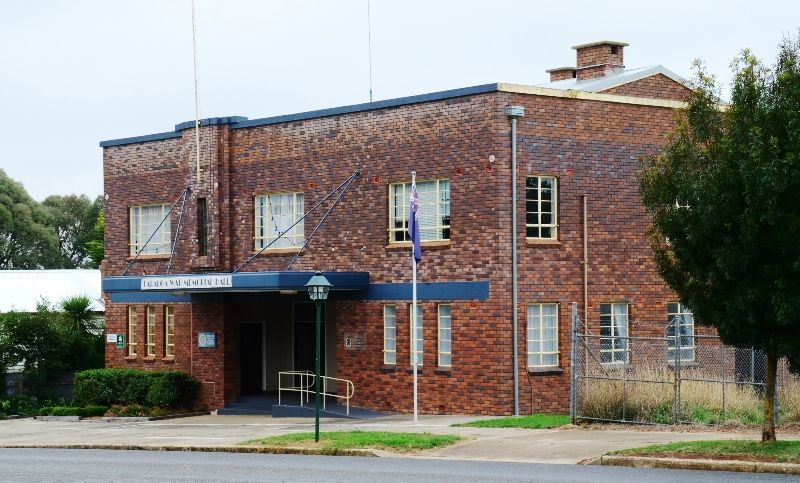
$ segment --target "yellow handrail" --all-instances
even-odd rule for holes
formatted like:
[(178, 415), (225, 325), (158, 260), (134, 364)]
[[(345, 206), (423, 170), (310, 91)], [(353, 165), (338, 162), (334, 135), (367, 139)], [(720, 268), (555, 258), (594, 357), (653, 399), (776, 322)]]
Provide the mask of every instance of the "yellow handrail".
[[(303, 399), (305, 394), (305, 403), (309, 402), (311, 394), (315, 393), (314, 387), (315, 379), (314, 373), (307, 371), (279, 371), (278, 405), (281, 405), (281, 395), (282, 391), (292, 391), (300, 393), (300, 405), (303, 406)], [(323, 402), (323, 409), (326, 409), (326, 401), (327, 397), (334, 397), (338, 399), (344, 399), (346, 403), (346, 414), (349, 415), (350, 404), (349, 403), (354, 394), (354, 385), (352, 381), (344, 379), (325, 376), (321, 376), (322, 387), (321, 394)], [(339, 383), (345, 383), (346, 390), (344, 395), (338, 393), (328, 393), (328, 381)], [(291, 385), (284, 387), (284, 376), (289, 376), (291, 379)], [(295, 384), (299, 376), (299, 385)]]

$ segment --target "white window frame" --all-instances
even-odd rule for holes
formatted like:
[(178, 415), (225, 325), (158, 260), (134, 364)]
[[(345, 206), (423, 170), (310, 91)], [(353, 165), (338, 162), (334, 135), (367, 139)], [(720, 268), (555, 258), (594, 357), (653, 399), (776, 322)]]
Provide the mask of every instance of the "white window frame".
[(174, 314), (175, 316), (174, 306), (170, 305), (166, 305), (164, 308), (164, 353), (166, 357), (174, 356)]
[[(410, 352), (410, 363), (412, 367), (415, 365), (415, 357), (418, 367), (423, 365), (423, 350), (424, 346), (423, 321), (423, 309), (422, 304), (418, 303), (416, 305), (418, 315), (415, 322), (412, 316), (413, 304), (409, 304), (410, 331), (415, 331), (415, 323), (416, 321), (416, 331), (415, 338), (410, 335), (415, 332), (411, 332), (409, 336)], [(416, 348), (414, 347), (414, 343), (416, 343)]]
[[(525, 194), (526, 238), (533, 240), (558, 240), (558, 180), (555, 176), (543, 175), (526, 175)], [(549, 201), (551, 204), (551, 212), (542, 212), (542, 204), (548, 202), (548, 200), (543, 200), (541, 182), (544, 177), (552, 181), (551, 198)], [(542, 217), (548, 213), (551, 217), (550, 223), (542, 223)], [(539, 235), (528, 235), (528, 229), (534, 229), (538, 230)], [(536, 203), (536, 211), (528, 211), (529, 203)], [(530, 179), (536, 179), (536, 187), (530, 187), (528, 185)], [(540, 233), (545, 229), (550, 229), (550, 236), (544, 236)], [(534, 223), (529, 223), (528, 219), (531, 214), (537, 219)], [(535, 199), (528, 196), (533, 192), (537, 193)]]
[(396, 305), (383, 305), (383, 312), (384, 327), (383, 338), (383, 363), (386, 365), (396, 365), (397, 355), (396, 337), (397, 331)]
[(151, 357), (155, 356), (155, 340), (156, 318), (156, 310), (155, 306), (146, 306), (145, 335), (146, 356)]
[[(280, 236), (280, 239), (272, 244), (268, 249), (301, 248), (305, 243), (304, 220), (300, 219), (304, 216), (304, 192), (283, 192), (254, 195), (254, 250), (260, 250), (271, 243)], [(290, 219), (279, 225), (274, 216), (280, 216), (283, 209), (288, 209)], [(288, 197), (288, 204), (275, 204), (275, 202), (281, 202), (283, 197)], [(285, 233), (282, 237), (280, 233)]]
[(137, 316), (135, 306), (128, 306), (127, 323), (126, 331), (128, 339), (127, 344), (127, 356), (137, 356), (137, 350), (136, 333), (137, 325)]
[[(451, 236), (450, 201), (450, 180), (444, 178), (425, 181), (416, 182), (419, 201), (418, 211), (420, 234), (420, 241), (450, 240)], [(389, 187), (389, 244), (411, 242), (408, 232), (408, 220), (411, 183), (391, 183)], [(431, 196), (429, 192), (433, 193), (432, 200), (426, 200)]]
[(449, 304), (439, 304), (437, 309), (438, 319), (438, 351), (437, 363), (438, 367), (447, 368), (452, 367), (452, 306)]
[[(667, 305), (667, 318), (668, 324), (666, 332), (667, 342), (668, 346), (667, 351), (668, 362), (675, 363), (676, 352), (677, 348), (675, 330), (675, 324), (679, 323), (679, 328), (678, 332), (681, 338), (680, 359), (683, 362), (694, 362), (696, 357), (695, 352), (695, 338), (693, 314), (685, 305), (679, 302), (669, 302)], [(688, 340), (688, 344), (683, 342)]]
[[(165, 255), (169, 255), (171, 248), (171, 217), (166, 215), (170, 212), (170, 204), (135, 205), (129, 207), (129, 252), (130, 256)], [(157, 226), (155, 234), (150, 238)]]
[[(601, 363), (608, 364), (621, 364), (629, 361), (629, 304), (624, 302), (617, 303), (601, 303), (599, 308), (600, 310), (600, 351)], [(624, 316), (624, 335), (620, 330), (620, 326), (617, 322), (619, 317), (624, 314), (619, 314), (617, 309), (623, 306), (625, 307)], [(604, 306), (608, 306), (610, 311), (607, 313), (604, 312)], [(607, 317), (608, 324), (604, 324), (604, 317)], [(608, 334), (603, 333), (607, 328)], [(604, 344), (609, 344), (605, 349)], [(611, 360), (604, 360), (608, 357)]]
[[(559, 349), (559, 333), (558, 329), (559, 309), (559, 303), (530, 303), (527, 308), (527, 364), (529, 368), (558, 367), (560, 354)], [(545, 342), (554, 342), (554, 350), (544, 351)], [(545, 314), (545, 307), (555, 309), (554, 319), (550, 314)], [(552, 321), (552, 328), (548, 325)], [(547, 331), (553, 331), (549, 335)]]

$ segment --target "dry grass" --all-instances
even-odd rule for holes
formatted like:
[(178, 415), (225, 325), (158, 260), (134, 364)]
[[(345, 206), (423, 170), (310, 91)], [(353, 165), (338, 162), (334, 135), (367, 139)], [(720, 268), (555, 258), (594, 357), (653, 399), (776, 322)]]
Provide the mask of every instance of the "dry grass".
[[(673, 370), (668, 367), (640, 367), (628, 368), (626, 383), (620, 380), (582, 379), (578, 382), (579, 414), (584, 417), (666, 424), (673, 423), (675, 394)], [(724, 396), (722, 383), (705, 381), (691, 381), (685, 379), (699, 379), (714, 380), (720, 377), (716, 374), (710, 374), (700, 369), (685, 369), (682, 373), (683, 380), (680, 386), (681, 416), (683, 421), (705, 424), (715, 424), (732, 421), (747, 425), (759, 425), (763, 420), (763, 405), (762, 394), (747, 384), (725, 383)], [(779, 381), (783, 384), (779, 389), (779, 420), (783, 422), (800, 421), (800, 381), (794, 377), (788, 376)], [(591, 376), (622, 378), (622, 368), (604, 373), (599, 370)], [(636, 379), (649, 382), (637, 382)]]

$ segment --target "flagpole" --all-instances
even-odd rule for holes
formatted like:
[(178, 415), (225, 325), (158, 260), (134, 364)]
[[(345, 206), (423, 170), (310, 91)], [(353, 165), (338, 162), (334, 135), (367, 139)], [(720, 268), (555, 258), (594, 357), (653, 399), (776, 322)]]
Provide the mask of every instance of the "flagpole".
[[(412, 239), (412, 249), (411, 253), (412, 269), (412, 297), (411, 324), (412, 322), (411, 333), (412, 361), (413, 365), (413, 421), (418, 422), (418, 385), (417, 362), (416, 339), (417, 317), (416, 309), (417, 301), (417, 271), (416, 267), (417, 263), (414, 254), (414, 243)], [(412, 170), (412, 187), (415, 187), (415, 182), (416, 172)], [(409, 224), (413, 222), (410, 218)]]

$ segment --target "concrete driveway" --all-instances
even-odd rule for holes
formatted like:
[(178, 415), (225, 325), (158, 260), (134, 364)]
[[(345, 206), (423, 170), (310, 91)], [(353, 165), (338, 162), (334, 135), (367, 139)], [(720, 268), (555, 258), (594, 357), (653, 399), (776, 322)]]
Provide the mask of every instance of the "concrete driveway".
[[(757, 430), (746, 433), (646, 431), (635, 427), (625, 430), (601, 430), (570, 427), (548, 430), (499, 429), (452, 427), (451, 424), (476, 419), (475, 417), (447, 416), (422, 416), (416, 424), (407, 416), (391, 416), (368, 420), (325, 419), (320, 422), (322, 431), (360, 430), (371, 431), (423, 432), (465, 435), (468, 440), (450, 447), (422, 452), (409, 458), (431, 458), (573, 464), (600, 456), (608, 451), (670, 441), (708, 439), (757, 439), (760, 435)], [(0, 446), (49, 446), (82, 445), (116, 446), (135, 445), (155, 447), (190, 447), (203, 448), (232, 446), (247, 440), (281, 434), (313, 431), (313, 420), (262, 416), (223, 416), (207, 415), (186, 418), (144, 422), (111, 422), (96, 420), (70, 421), (44, 421), (29, 419), (0, 421)]]

